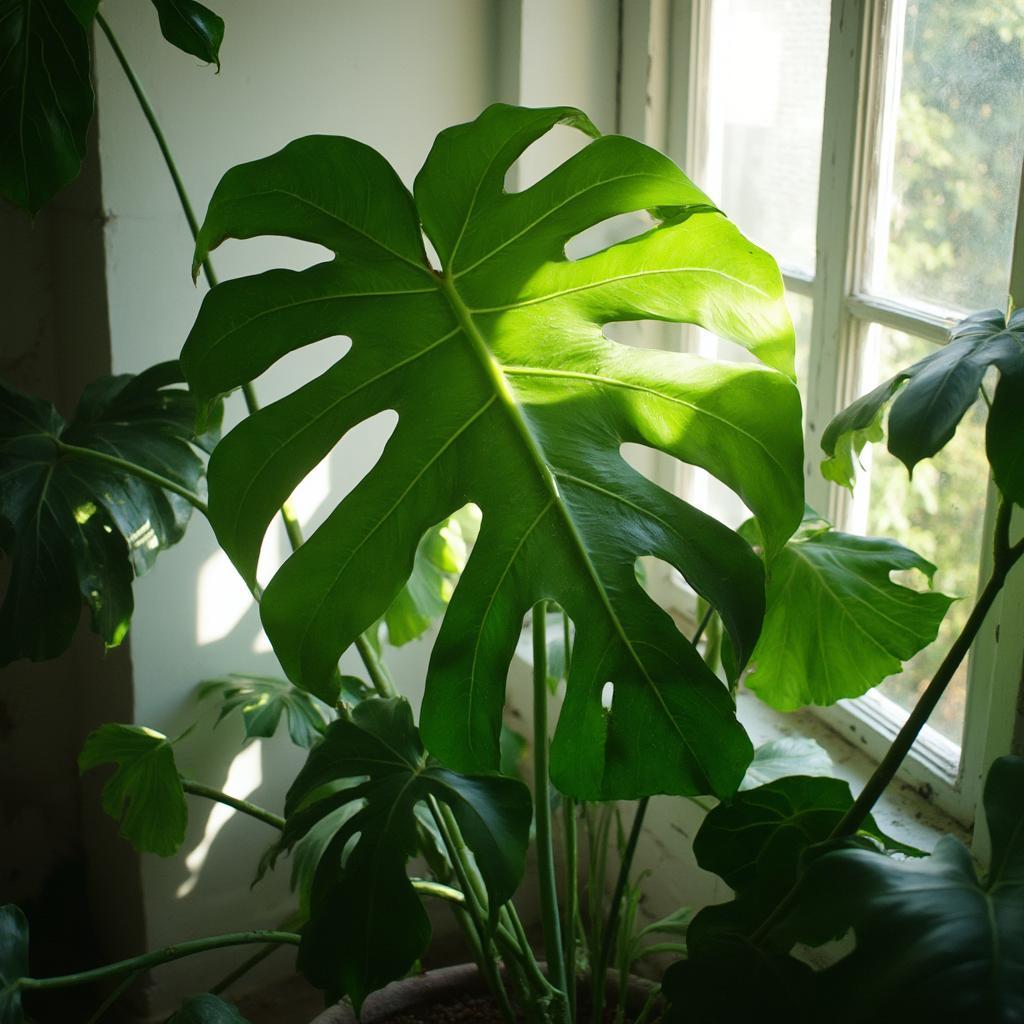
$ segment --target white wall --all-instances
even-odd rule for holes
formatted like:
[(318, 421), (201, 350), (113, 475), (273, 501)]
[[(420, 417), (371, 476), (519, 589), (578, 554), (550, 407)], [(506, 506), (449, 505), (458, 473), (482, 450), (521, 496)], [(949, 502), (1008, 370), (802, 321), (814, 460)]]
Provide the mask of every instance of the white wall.
[[(352, 135), (380, 149), (410, 184), (437, 131), (470, 118), (498, 97), (494, 55), (498, 48), (496, 3), (482, 0), (301, 0), (215, 0), (227, 26), (220, 76), (161, 40), (153, 7), (134, 0), (107, 0), (102, 8), (149, 94), (200, 216), (222, 172), (236, 163), (268, 154), (303, 133)], [(232, 670), (280, 674), (261, 637), (256, 612), (204, 521), (196, 519), (185, 541), (138, 584), (131, 639), (137, 721), (175, 736), (199, 718), (200, 724), (179, 747), (182, 772), (277, 809), (302, 757), (284, 737), (253, 745), (239, 756), (240, 723), (231, 721), (212, 734), (212, 716), (197, 709), (193, 689), (202, 678)], [(113, 372), (137, 371), (157, 361), (177, 357), (204, 291), (190, 282), (191, 239), (151, 135), (106, 41), (98, 32), (96, 44), (103, 196), (108, 215), (106, 247)], [(257, 860), (271, 837), (265, 825), (191, 801), (190, 832), (182, 853), (171, 859), (143, 858), (145, 900), (151, 948), (198, 935), (277, 924), (289, 910), (284, 872), (248, 893)], [(384, 438), (380, 426), (361, 435), (357, 448), (334, 456), (299, 502), (307, 519), (326, 500), (336, 501), (371, 463)], [(301, 245), (261, 241), (226, 247), (214, 257), (221, 278), (277, 266), (301, 266), (311, 258)], [(235, 952), (175, 964), (157, 972), (157, 1006), (189, 991), (201, 991), (247, 954)], [(288, 360), (283, 370), (258, 383), (261, 396), (269, 400), (307, 379), (340, 350), (335, 342)], [(392, 659), (405, 692), (418, 696), (428, 647), (419, 643)], [(280, 953), (270, 961), (270, 970), (287, 971), (292, 957)], [(274, 536), (271, 546), (283, 551), (283, 536)]]

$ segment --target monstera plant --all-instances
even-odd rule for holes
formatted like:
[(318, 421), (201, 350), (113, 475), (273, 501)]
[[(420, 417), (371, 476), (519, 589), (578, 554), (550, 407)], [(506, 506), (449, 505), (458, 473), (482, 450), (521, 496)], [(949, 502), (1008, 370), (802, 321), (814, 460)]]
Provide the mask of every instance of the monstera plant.
[[(94, 384), (69, 424), (43, 403), (6, 389), (0, 394), (0, 538), (13, 566), (0, 621), (4, 657), (51, 657), (65, 646), (83, 600), (106, 643), (117, 643), (129, 623), (132, 578), (181, 535), (190, 508), (200, 511), (253, 593), (284, 678), (229, 674), (204, 682), (201, 695), (242, 718), (247, 740), (272, 738), (282, 725), (308, 754), (279, 815), (180, 774), (173, 740), (145, 726), (108, 724), (88, 737), (80, 768), (114, 765), (102, 799), (138, 850), (169, 856), (181, 846), (190, 798), (219, 801), (266, 824), (275, 840), (253, 870), (258, 878), (289, 860), (297, 910), (285, 928), (198, 938), (87, 972), (50, 979), (31, 975), (27, 919), (17, 907), (0, 908), (0, 1024), (22, 1024), (35, 991), (120, 977), (93, 1021), (140, 971), (226, 945), (297, 946), (299, 969), (331, 999), (347, 998), (358, 1012), (371, 992), (413, 970), (431, 939), (423, 899), (447, 901), (504, 1019), (556, 1024), (605, 1019), (606, 974), (657, 953), (683, 954), (640, 1009), (620, 985), (614, 1019), (730, 1020), (768, 1011), (810, 1021), (838, 1015), (907, 1016), (920, 1004), (935, 1018), (1014, 1020), (1021, 1013), (1019, 761), (997, 761), (985, 797), (995, 856), (984, 875), (950, 839), (928, 858), (883, 832), (870, 815), (1023, 550), (1009, 535), (1011, 502), (1020, 500), (1012, 436), (1022, 321), (989, 313), (967, 319), (947, 347), (852, 406), (825, 433), (830, 478), (849, 482), (858, 450), (884, 434), (880, 412), (891, 401), (890, 445), (910, 467), (949, 440), (990, 364), (1001, 370), (989, 425), (989, 453), (1002, 494), (991, 579), (918, 709), (857, 799), (813, 742), (786, 738), (754, 750), (734, 708), (739, 681), (778, 709), (860, 695), (933, 640), (950, 598), (897, 583), (892, 572), (936, 568), (893, 541), (844, 535), (804, 506), (801, 405), (793, 373), (793, 334), (777, 267), (666, 157), (628, 138), (602, 135), (578, 109), (497, 106), (439, 135), (410, 191), (380, 154), (352, 138), (308, 137), (224, 175), (200, 229), (139, 84), (105, 22), (101, 22), (157, 134), (196, 237), (195, 267), (211, 285), (200, 312), (176, 365)], [(736, 892), (733, 901), (636, 927), (640, 890), (631, 865), (650, 795), (671, 794), (710, 808), (692, 851)], [(288, 496), (354, 426), (387, 409), (399, 418), (378, 462), (306, 541), (287, 507)], [(741, 498), (753, 517), (735, 531), (650, 481), (621, 454), (632, 443), (709, 472)], [(211, 254), (223, 241), (271, 235), (317, 243), (332, 255), (312, 266), (216, 283)], [(744, 347), (753, 358), (740, 364), (621, 344), (612, 325), (641, 319), (698, 325)], [(261, 409), (250, 382), (297, 348), (341, 335), (352, 343), (326, 371)], [(505, 176), (528, 147), (559, 124), (580, 131), (583, 148), (532, 186), (509, 194)], [(642, 558), (669, 562), (697, 595), (702, 621), (688, 638), (643, 586)], [(533, 634), (533, 739), (527, 743), (503, 722), (508, 673), (527, 617)], [(155, 2), (165, 36), (180, 47), (214, 60), (223, 30), (199, 4)], [(432, 638), (420, 723), (386, 668), (383, 645)], [(565, 254), (571, 239), (624, 212), (648, 218), (637, 235), (575, 260)], [(534, 841), (545, 961), (535, 951), (513, 901)], [(56, 138), (48, 177), (6, 186), (12, 199), (34, 209), (68, 175), (71, 161)], [(217, 990), (191, 997), (172, 1019), (179, 1024), (243, 1021)], [(263, 587), (255, 575), (264, 533), (283, 514), (293, 551)], [(853, 929), (857, 950), (820, 972), (796, 954)], [(26, 116), (45, 116), (47, 99), (30, 92), (38, 50), (13, 49)], [(251, 414), (218, 441), (220, 398), (240, 388)], [(588, 897), (580, 908), (578, 823), (589, 832)], [(369, 681), (339, 673), (338, 658), (354, 644)], [(631, 829), (615, 829), (615, 801), (638, 800)], [(554, 823), (563, 816), (565, 880), (556, 880)], [(87, 25), (96, 4), (45, 2)], [(517, 775), (523, 749), (532, 749), (532, 792)], [(614, 884), (607, 873), (616, 831), (622, 832)], [(555, 692), (561, 709), (549, 743), (548, 710)], [(418, 855), (430, 878), (408, 873)]]

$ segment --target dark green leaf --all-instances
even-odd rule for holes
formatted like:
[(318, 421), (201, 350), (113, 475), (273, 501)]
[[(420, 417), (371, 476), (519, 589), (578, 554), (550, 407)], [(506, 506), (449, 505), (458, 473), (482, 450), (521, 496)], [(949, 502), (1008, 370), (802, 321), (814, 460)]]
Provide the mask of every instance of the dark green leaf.
[(192, 0), (151, 0), (157, 10), (162, 34), (167, 41), (181, 50), (197, 57), (207, 63), (213, 63), (220, 67), (219, 50), (223, 39), (225, 26), (222, 19), (203, 5)]
[[(718, 875), (741, 896), (756, 890), (763, 902), (770, 902), (790, 888), (797, 879), (802, 853), (811, 846), (825, 841), (854, 801), (847, 782), (832, 778), (804, 776), (789, 776), (738, 794), (729, 803), (721, 804), (708, 813), (693, 842), (693, 852), (700, 867)], [(884, 835), (869, 815), (861, 831), (886, 847), (905, 853), (916, 852)]]
[(128, 628), (133, 607), (131, 580), (149, 569), (159, 552), (183, 537), (192, 506), (179, 496), (110, 466), (62, 453), (62, 443), (119, 457), (196, 491), (200, 484), (204, 463), (191, 445), (195, 408), (188, 391), (170, 386), (181, 381), (177, 363), (164, 363), (139, 374), (100, 378), (84, 390), (74, 418), (66, 423), (51, 404), (0, 385), (0, 545), (11, 558), (11, 572), (0, 616), (0, 666), (22, 657), (41, 660), (57, 656), (69, 645), (84, 601), (91, 611), (93, 628), (109, 647), (120, 643)]
[(0, 907), (0, 1024), (28, 1024), (23, 1011), (20, 990), (14, 983), (29, 974), (28, 949), (28, 923), (20, 908), (10, 903)]
[(903, 862), (863, 850), (844, 850), (825, 853), (808, 867), (797, 913), (800, 928), (817, 942), (854, 928), (857, 949), (826, 972), (822, 980), (838, 1021), (887, 1020), (921, 1020), (942, 1024), (971, 1021), (1016, 1023), (1024, 1018), (1024, 758), (1004, 757), (995, 762), (986, 781), (984, 803), (992, 840), (991, 868), (983, 882), (978, 878), (968, 850), (952, 836), (943, 837), (931, 857)]
[[(752, 753), (728, 694), (667, 615), (641, 590), (633, 566), (642, 554), (668, 560), (720, 612), (742, 665), (758, 636), (763, 608), (762, 570), (746, 544), (732, 532), (633, 471), (619, 453), (623, 442), (643, 443), (706, 469), (737, 492), (762, 523), (771, 555), (782, 546), (800, 518), (802, 487), (799, 397), (792, 382), (793, 336), (775, 261), (747, 241), (664, 156), (624, 137), (599, 137), (543, 180), (517, 195), (503, 190), (505, 171), (529, 145), (561, 122), (597, 134), (582, 112), (566, 108), (533, 110), (494, 105), (473, 122), (442, 132), (415, 184), (415, 201), (380, 154), (350, 139), (317, 137), (296, 141), (276, 155), (230, 170), (215, 192), (197, 247), (197, 261), (228, 237), (289, 236), (326, 245), (334, 257), (301, 272), (279, 270), (222, 284), (208, 294), (182, 356), (195, 393), (208, 399), (255, 377), (291, 350), (335, 334), (352, 337), (352, 349), (326, 373), (243, 422), (219, 445), (211, 467), (211, 516), (220, 541), (245, 578), (252, 581), (264, 533), (283, 501), (350, 428), (385, 408), (397, 411), (400, 422), (375, 467), (270, 581), (260, 608), (264, 625), (289, 678), (330, 701), (332, 672), (341, 652), (384, 613), (409, 576), (422, 535), (468, 501), (482, 509), (482, 532), (446, 611), (428, 671), (421, 726), (430, 750), (458, 771), (497, 770), (506, 677), (525, 613), (542, 597), (564, 607), (576, 625), (576, 651), (551, 754), (552, 779), (564, 793), (595, 798), (736, 790)], [(613, 343), (601, 331), (608, 322), (651, 318), (700, 324), (745, 346), (767, 365), (720, 363)], [(647, 233), (575, 262), (564, 257), (567, 240), (615, 214), (655, 208), (664, 219)], [(443, 273), (433, 271), (424, 252), (422, 230), (438, 252)], [(616, 692), (609, 712), (600, 697), (609, 680)]]
[(64, 0), (0, 0), (0, 196), (34, 214), (55, 194), (78, 175), (86, 148), (86, 137), (93, 110), (88, 40), (80, 18), (86, 13), (87, 3), (76, 3), (73, 11)]
[(329, 726), (322, 743), (314, 748), (286, 798), (287, 825), (278, 850), (295, 849), (297, 860), (293, 880), (300, 892), (311, 916), (298, 954), (303, 972), (332, 999), (348, 994), (358, 1009), (367, 994), (407, 972), (429, 942), (429, 922), (406, 873), (407, 860), (416, 853), (417, 805), (433, 797), (449, 806), (482, 874), (493, 913), (511, 897), (523, 873), (531, 813), (529, 792), (520, 781), (497, 776), (463, 777), (428, 761), (412, 719), (410, 706), (402, 699), (370, 699), (354, 707), (351, 720), (341, 719)]
[(383, 617), (390, 645), (400, 646), (420, 637), (443, 613), (451, 598), (455, 584), (464, 567), (470, 550), (479, 530), (479, 508), (469, 505), (427, 532), (417, 547), (412, 574)]
[[(866, 442), (882, 440), (881, 420), (886, 406), (894, 398), (888, 421), (888, 449), (912, 471), (917, 462), (936, 454), (951, 439), (964, 414), (977, 399), (986, 371), (993, 366), (1012, 377), (1005, 398), (1019, 410), (1020, 374), (1024, 372), (1024, 309), (1017, 309), (1007, 323), (1000, 311), (992, 310), (971, 314), (953, 329), (948, 343), (859, 398), (831, 421), (822, 436), (822, 448), (829, 457), (822, 464), (823, 475), (844, 486), (853, 486), (856, 458)], [(1014, 491), (1024, 497), (1017, 447), (1003, 431), (996, 430), (996, 448), (1002, 469), (996, 474), (1013, 481)], [(996, 466), (992, 451), (993, 431), (989, 433), (989, 457)]]
[(250, 1024), (233, 1005), (212, 994), (202, 994), (193, 996), (186, 1000), (171, 1018), (168, 1024)]
[(115, 763), (118, 767), (103, 788), (103, 809), (121, 823), (121, 833), (139, 851), (169, 856), (176, 852), (184, 839), (187, 822), (187, 807), (171, 744), (165, 736), (148, 728), (108, 723), (89, 735), (78, 760), (80, 772), (85, 772), (101, 764)]
[(89, 28), (96, 15), (99, 3), (99, 0), (66, 0), (67, 5), (72, 11), (84, 28)]
[(809, 512), (803, 528), (772, 563), (767, 590), (767, 607), (762, 632), (751, 659), (752, 669), (745, 682), (763, 701), (780, 710), (791, 710), (810, 704), (827, 705), (862, 694), (888, 676), (900, 671), (903, 663), (933, 641), (952, 599), (937, 592), (920, 592), (893, 582), (889, 574), (899, 570), (919, 570), (930, 582), (936, 568), (919, 555), (891, 540), (856, 536), (835, 531)]
[(662, 979), (663, 992), (669, 1004), (665, 1024), (729, 1024), (754, 1021), (785, 1022), (789, 1024), (818, 1024), (831, 1017), (816, 1015), (816, 981), (813, 969), (795, 959), (748, 945), (739, 944), (719, 948), (714, 955), (690, 957), (672, 964)]
[(811, 738), (797, 736), (776, 738), (756, 748), (753, 760), (739, 789), (748, 790), (791, 775), (818, 776), (829, 776), (835, 771), (831, 759), (823, 747)]
[(528, 751), (528, 743), (525, 736), (502, 723), (500, 742), (501, 747), (500, 774), (513, 778), (520, 778), (520, 766)]
[[(996, 485), (1007, 498), (1019, 505), (1024, 505), (1024, 445), (1020, 444), (1024, 432), (1024, 366), (1010, 370), (1003, 370), (995, 390), (986, 426), (986, 449)], [(1018, 330), (1018, 336), (1024, 333)]]
[(217, 724), (233, 711), (241, 711), (246, 739), (273, 737), (283, 714), (287, 717), (289, 735), (294, 744), (309, 748), (323, 732), (329, 719), (329, 709), (314, 696), (297, 688), (286, 680), (232, 673), (227, 676), (201, 682), (199, 689), (199, 698), (219, 697), (221, 704)]

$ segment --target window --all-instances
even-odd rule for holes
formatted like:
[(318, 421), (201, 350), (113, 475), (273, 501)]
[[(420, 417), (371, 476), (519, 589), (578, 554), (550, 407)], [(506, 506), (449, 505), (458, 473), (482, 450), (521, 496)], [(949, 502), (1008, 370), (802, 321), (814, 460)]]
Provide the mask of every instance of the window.
[[(664, 102), (646, 101), (665, 116), (668, 151), (754, 240), (777, 256), (784, 273), (798, 340), (797, 371), (805, 404), (807, 501), (843, 529), (895, 537), (939, 565), (936, 586), (961, 597), (947, 616), (939, 641), (865, 698), (826, 711), (832, 722), (875, 752), (884, 749), (970, 610), (988, 547), (992, 503), (983, 446), (985, 407), (980, 402), (939, 457), (919, 467), (912, 481), (882, 446), (868, 452), (854, 498), (825, 481), (818, 472), (821, 433), (832, 416), (850, 400), (946, 339), (947, 328), (967, 311), (1006, 304), (1024, 140), (1024, 29), (999, 0), (677, 0), (652, 19), (651, 38), (660, 27), (673, 42), (665, 50), (649, 42), (648, 65), (661, 53), (669, 68)], [(1008, 592), (1000, 603), (914, 751), (907, 776), (953, 814), (970, 821), (987, 763), (1010, 746), (1024, 646), (1024, 594)], [(679, 484), (689, 498), (735, 523), (745, 514), (735, 497), (697, 471), (687, 470)], [(704, 354), (739, 358), (736, 348), (695, 331), (685, 342)]]

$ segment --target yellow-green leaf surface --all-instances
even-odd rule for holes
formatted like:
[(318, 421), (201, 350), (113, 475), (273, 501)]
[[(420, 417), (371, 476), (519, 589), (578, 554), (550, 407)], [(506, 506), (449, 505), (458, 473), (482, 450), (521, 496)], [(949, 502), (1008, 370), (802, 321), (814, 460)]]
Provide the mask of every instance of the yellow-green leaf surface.
[(165, 736), (148, 728), (118, 724), (106, 724), (89, 735), (79, 757), (79, 770), (84, 772), (103, 764), (113, 763), (118, 767), (103, 788), (103, 810), (121, 822), (121, 833), (137, 850), (169, 856), (176, 852), (184, 839), (187, 822), (187, 806), (171, 743)]
[[(255, 377), (293, 349), (337, 334), (352, 338), (352, 349), (329, 370), (243, 422), (218, 446), (210, 467), (210, 515), (220, 542), (245, 578), (252, 582), (264, 533), (282, 502), (352, 427), (383, 410), (396, 410), (399, 422), (375, 467), (268, 583), (261, 607), (262, 622), (290, 679), (331, 701), (331, 676), (340, 653), (385, 612), (411, 572), (418, 543), (428, 529), (472, 501), (483, 513), (479, 537), (447, 609), (430, 660), (421, 727), (430, 752), (458, 771), (497, 770), (506, 676), (526, 611), (540, 599), (553, 599), (574, 620), (576, 643), (566, 697), (552, 745), (552, 778), (563, 791), (592, 799), (656, 793), (733, 793), (752, 755), (728, 694), (667, 615), (643, 591), (633, 570), (637, 557), (650, 554), (671, 563), (718, 610), (742, 664), (755, 644), (764, 610), (763, 568), (745, 540), (635, 472), (619, 454), (623, 442), (644, 444), (708, 471), (735, 491), (760, 521), (770, 555), (782, 547), (802, 512), (800, 405), (792, 374), (793, 336), (777, 265), (744, 237), (668, 159), (634, 140), (599, 135), (584, 114), (570, 108), (532, 110), (495, 104), (474, 121), (440, 133), (410, 194), (381, 155), (350, 138), (311, 137), (227, 173), (214, 194), (197, 246), (197, 261), (226, 239), (279, 234), (320, 244), (335, 255), (303, 271), (275, 270), (222, 284), (208, 294), (181, 357), (190, 385), (206, 401)], [(762, 362), (733, 364), (618, 344), (603, 333), (607, 323), (647, 319), (695, 323), (741, 344)], [(502, 188), (507, 170), (523, 151), (557, 124), (573, 125), (594, 140), (536, 184), (514, 195)], [(648, 232), (573, 262), (563, 251), (568, 240), (610, 217), (637, 210), (656, 210), (658, 223)], [(436, 268), (425, 253), (424, 232), (438, 255)], [(610, 711), (601, 702), (606, 683), (614, 688)]]

